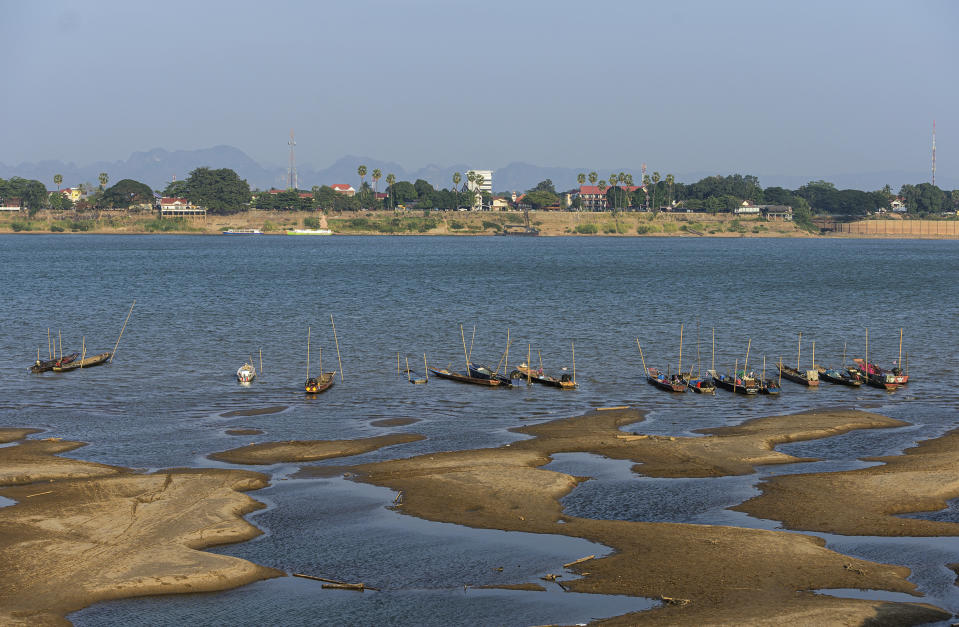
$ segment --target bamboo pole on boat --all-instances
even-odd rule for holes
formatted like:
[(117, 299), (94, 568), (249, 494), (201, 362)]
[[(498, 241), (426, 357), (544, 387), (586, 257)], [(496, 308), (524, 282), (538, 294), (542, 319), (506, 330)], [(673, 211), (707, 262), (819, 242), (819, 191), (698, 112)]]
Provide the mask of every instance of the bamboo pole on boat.
[(812, 369), (816, 371), (815, 354), (815, 341), (813, 341), (812, 346)]
[(322, 346), (320, 346), (319, 349), (319, 370), (322, 376), (323, 372), (322, 361)]
[(527, 385), (530, 386), (531, 384), (531, 344), (528, 343), (528, 348), (527, 369)]
[(123, 325), (114, 349), (109, 360), (111, 364), (114, 357), (120, 341), (122, 337), (123, 333), (131, 315), (136, 302), (136, 300), (134, 299), (130, 309)]
[(464, 350), (464, 355), (466, 359), (466, 376), (470, 376), (469, 365), (470, 365), (469, 354), (466, 347), (465, 340), (465, 336), (462, 325), (460, 325), (461, 334), (461, 338)]
[(644, 370), (644, 374), (648, 377), (648, 370), (645, 364), (644, 356), (641, 347), (639, 340), (636, 338), (637, 347), (638, 347), (640, 353), (643, 366)]
[(843, 356), (843, 360), (842, 365), (844, 369), (846, 367), (847, 351), (847, 345), (845, 341), (844, 340)]
[(576, 384), (576, 378), (575, 355), (575, 346), (574, 342), (571, 342), (572, 354), (573, 381), (574, 385)]
[(40, 348), (38, 345), (37, 360), (37, 364), (41, 363), (40, 362)]
[(408, 377), (408, 381), (412, 382), (410, 369), (409, 366), (409, 361), (407, 356), (406, 359), (406, 368)]
[(782, 356), (780, 356), (779, 361), (779, 369), (778, 384), (781, 388), (782, 370)]
[(474, 323), (471, 339), (468, 356), (467, 358), (469, 363), (471, 363), (471, 358), (472, 350), (474, 345), (475, 337), (476, 326)]
[(83, 364), (83, 360), (85, 357), (85, 336), (82, 336), (82, 347), (80, 361), (80, 367), (82, 370)]
[(697, 317), (697, 359), (696, 364), (697, 374), (697, 378), (701, 378), (700, 343), (700, 321)]
[(308, 326), (308, 335), (307, 368), (306, 377), (307, 381), (309, 380), (310, 358), (310, 346), (311, 328), (312, 327)]
[(507, 333), (507, 345), (505, 353), (504, 362), (504, 374), (508, 374), (508, 354), (510, 346), (510, 330), (508, 326)]
[(426, 353), (424, 352), (424, 368), (425, 376), (428, 383), (429, 373), (429, 371), (427, 363)]
[(335, 343), (338, 359), (339, 370), (341, 383), (343, 382), (343, 371), (342, 364), (336, 331), (335, 326), (335, 322), (331, 313), (331, 323), (333, 331)]
[(683, 324), (681, 324), (680, 337), (679, 359), (678, 360), (678, 368), (677, 370), (680, 376), (682, 375), (682, 369), (681, 365), (682, 359), (683, 337)]
[(748, 371), (748, 358), (750, 353), (751, 343), (751, 338), (749, 338), (747, 346), (747, 351), (744, 364), (744, 379)]
[(542, 363), (541, 351), (538, 349), (539, 362), (540, 366), (539, 370), (539, 374), (542, 375), (544, 374)]
[(398, 375), (400, 372), (400, 354), (398, 351), (396, 354), (397, 361), (396, 366), (396, 371)]
[(715, 373), (715, 329), (713, 326), (712, 331), (712, 369)]
[(800, 362), (801, 344), (801, 340), (802, 334), (800, 331), (799, 336), (799, 338), (797, 350), (797, 366), (796, 370), (799, 371), (800, 369)]
[(763, 362), (762, 377), (763, 385), (765, 385), (765, 380), (766, 380), (765, 376), (766, 372), (766, 357), (764, 353), (763, 358)]
[(870, 376), (870, 371), (868, 359), (868, 327), (865, 330), (865, 347), (864, 368), (867, 380), (867, 383)]
[(733, 392), (735, 393), (737, 385), (738, 377), (737, 373), (738, 369), (738, 357), (735, 362), (735, 364), (733, 374)]
[(52, 361), (53, 357), (53, 351), (52, 347), (51, 340), (50, 328), (48, 326), (48, 351), (49, 357)]
[(59, 344), (59, 357), (58, 359), (62, 360), (62, 332), (59, 328), (58, 330)]
[(262, 378), (262, 369), (263, 371), (262, 364), (262, 348), (260, 348), (259, 351), (259, 361), (260, 371), (259, 373)]
[(899, 354), (899, 358), (897, 362), (897, 367), (902, 369), (902, 348), (903, 334), (903, 330), (904, 329), (900, 328)]

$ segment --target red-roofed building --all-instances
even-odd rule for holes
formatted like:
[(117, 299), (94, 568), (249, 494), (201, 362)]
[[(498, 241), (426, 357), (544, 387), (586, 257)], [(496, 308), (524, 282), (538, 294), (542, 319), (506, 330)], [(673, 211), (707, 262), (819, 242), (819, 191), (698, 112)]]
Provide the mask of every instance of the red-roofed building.
[(169, 197), (162, 197), (159, 203), (161, 217), (194, 216), (206, 216), (206, 209), (204, 208), (193, 206), (189, 200), (181, 198)]
[[(602, 193), (598, 186), (588, 185), (581, 185), (578, 194), (582, 201), (582, 209), (586, 211), (606, 211), (608, 208), (606, 193), (611, 189), (608, 186)], [(620, 185), (617, 187), (631, 193), (642, 188), (638, 186), (624, 186)]]
[(337, 192), (345, 195), (349, 197), (353, 197), (356, 193), (356, 191), (351, 185), (347, 184), (333, 184), (329, 186)]
[(0, 202), (0, 211), (7, 212), (19, 212), (21, 209), (21, 198), (8, 198)]

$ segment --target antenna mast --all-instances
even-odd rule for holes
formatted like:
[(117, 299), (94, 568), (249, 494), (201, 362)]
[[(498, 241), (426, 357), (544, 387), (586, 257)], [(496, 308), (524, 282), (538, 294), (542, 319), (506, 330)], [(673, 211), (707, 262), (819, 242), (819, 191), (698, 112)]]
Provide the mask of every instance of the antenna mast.
[(935, 122), (935, 118), (933, 121), (932, 148), (932, 185), (935, 186), (936, 162), (936, 141)]
[(288, 183), (289, 189), (296, 190), (298, 187), (297, 174), (295, 162), (295, 143), (293, 130), (291, 128), (289, 144), (290, 148), (289, 165), (289, 169), (288, 173), (289, 179)]

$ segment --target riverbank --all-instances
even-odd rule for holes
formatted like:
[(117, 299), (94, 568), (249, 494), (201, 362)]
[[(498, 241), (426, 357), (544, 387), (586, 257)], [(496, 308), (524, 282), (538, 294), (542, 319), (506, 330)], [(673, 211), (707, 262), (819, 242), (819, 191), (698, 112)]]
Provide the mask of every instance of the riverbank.
[[(281, 235), (291, 228), (330, 228), (335, 234), (366, 235), (492, 235), (524, 227), (524, 215), (519, 212), (353, 212), (326, 215), (313, 212), (279, 212), (252, 210), (228, 216), (209, 216), (198, 218), (159, 219), (155, 214), (128, 214), (121, 212), (93, 212), (76, 216), (42, 211), (32, 217), (21, 215), (0, 215), (0, 233), (199, 234), (219, 234), (228, 229), (257, 229), (268, 235)], [(704, 213), (644, 213), (541, 212), (530, 212), (530, 223), (543, 236), (692, 237), (862, 238), (873, 239), (959, 239), (959, 220), (867, 220), (849, 223), (826, 222), (828, 233), (810, 232), (789, 221)]]

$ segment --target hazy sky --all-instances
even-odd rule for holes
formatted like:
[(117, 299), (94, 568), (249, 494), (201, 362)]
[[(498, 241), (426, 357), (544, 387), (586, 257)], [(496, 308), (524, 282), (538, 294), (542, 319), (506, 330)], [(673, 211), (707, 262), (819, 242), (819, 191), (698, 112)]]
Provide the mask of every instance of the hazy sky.
[(938, 176), (954, 178), (959, 163), (959, 3), (950, 1), (793, 1), (584, 2), (501, 0), (353, 0), (341, 2), (228, 1), (90, 2), (0, 0), (0, 22), (3, 33), (0, 162), (9, 164), (53, 158), (82, 163), (127, 158), (132, 152), (160, 147), (172, 150), (234, 145), (264, 164), (285, 164), (290, 128), (296, 131), (298, 163), (324, 167), (347, 153), (398, 162), (407, 168), (458, 163), (495, 169), (515, 160), (548, 166), (617, 168), (645, 163), (661, 172), (838, 173), (893, 170), (929, 172), (932, 119), (937, 118)]

